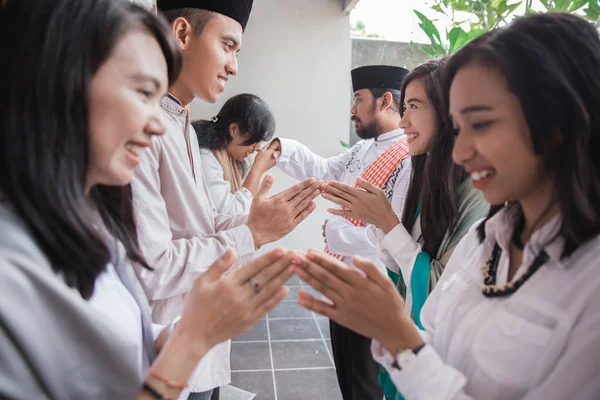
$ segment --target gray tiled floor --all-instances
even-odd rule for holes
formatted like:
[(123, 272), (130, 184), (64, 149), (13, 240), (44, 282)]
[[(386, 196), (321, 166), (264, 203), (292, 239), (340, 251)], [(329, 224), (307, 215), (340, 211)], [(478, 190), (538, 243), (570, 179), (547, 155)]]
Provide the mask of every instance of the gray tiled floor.
[(231, 355), (232, 385), (257, 394), (255, 400), (341, 400), (333, 363), (328, 320), (317, 315), (297, 305), (297, 293), (300, 288), (312, 293), (312, 289), (305, 288), (303, 283), (296, 276), (287, 281), (290, 292), (284, 301), (255, 326), (251, 331), (233, 341)]

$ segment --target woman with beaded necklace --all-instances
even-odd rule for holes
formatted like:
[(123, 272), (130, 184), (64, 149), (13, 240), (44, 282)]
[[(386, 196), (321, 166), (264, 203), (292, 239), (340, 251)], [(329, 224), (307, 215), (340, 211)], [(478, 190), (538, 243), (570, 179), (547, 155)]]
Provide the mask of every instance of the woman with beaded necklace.
[(392, 283), (368, 261), (355, 257), (354, 262), (367, 276), (351, 270), (323, 254), (312, 251), (296, 269), (299, 276), (334, 302), (330, 305), (301, 292), (298, 303), (373, 339), (372, 356), (386, 368), (405, 399), (600, 399), (599, 365), (600, 353), (600, 275), (597, 271), (600, 248), (600, 137), (600, 39), (595, 28), (585, 20), (570, 14), (539, 14), (520, 18), (507, 27), (495, 30), (476, 39), (452, 56), (445, 68), (445, 90), (456, 135), (453, 157), (471, 176), (475, 186), (493, 206), (488, 217), (468, 233), (455, 250), (441, 278), (422, 310), (421, 319), (425, 332), (417, 331)]

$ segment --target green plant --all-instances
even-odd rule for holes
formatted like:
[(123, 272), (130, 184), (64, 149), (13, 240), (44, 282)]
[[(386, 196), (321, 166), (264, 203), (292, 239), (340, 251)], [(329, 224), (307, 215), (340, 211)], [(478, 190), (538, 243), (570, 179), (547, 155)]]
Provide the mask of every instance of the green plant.
[[(597, 0), (540, 0), (534, 5), (541, 10), (537, 11), (533, 8), (533, 0), (518, 1), (512, 0), (436, 0), (430, 8), (436, 13), (444, 16), (452, 21), (450, 28), (444, 31), (445, 35), (441, 35), (435, 23), (437, 19), (430, 19), (422, 13), (416, 10), (414, 12), (419, 20), (419, 26), (431, 42), (425, 45), (420, 45), (420, 49), (428, 55), (432, 57), (444, 56), (452, 53), (480, 35), (498, 27), (506, 24), (517, 15), (517, 10), (523, 9), (526, 13), (547, 12), (562, 12), (577, 13), (592, 22), (598, 29), (600, 21), (600, 7)], [(467, 14), (472, 17), (468, 20), (459, 17), (466, 18)]]

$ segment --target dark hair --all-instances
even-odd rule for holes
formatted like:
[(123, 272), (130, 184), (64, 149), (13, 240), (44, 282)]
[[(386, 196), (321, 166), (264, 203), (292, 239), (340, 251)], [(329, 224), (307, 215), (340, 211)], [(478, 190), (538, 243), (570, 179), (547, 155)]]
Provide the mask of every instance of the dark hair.
[(208, 10), (193, 8), (179, 8), (162, 11), (162, 13), (170, 25), (178, 18), (185, 18), (194, 30), (195, 35), (199, 36), (208, 22), (210, 21), (215, 14), (214, 12)]
[[(457, 189), (467, 176), (463, 168), (453, 163), (452, 156), (454, 141), (452, 126), (447, 113), (442, 88), (442, 70), (445, 59), (428, 61), (412, 70), (404, 79), (401, 90), (400, 103), (404, 104), (407, 85), (414, 80), (422, 80), (424, 84), (426, 95), (436, 114), (437, 136), (434, 145), (429, 154), (411, 156), (412, 167), (412, 175), (402, 217), (402, 223), (410, 233), (414, 225), (417, 209), (421, 203), (421, 225), (424, 250), (434, 257), (447, 231), (453, 232), (459, 218), (459, 209), (457, 195)], [(400, 115), (404, 116), (404, 107), (402, 106)]]
[(181, 63), (180, 53), (166, 22), (158, 19), (150, 12), (128, 2), (109, 0), (82, 1), (78, 0), (17, 0), (9, 2), (0, 15), (0, 119), (0, 190), (28, 228), (55, 271), (63, 276), (67, 285), (78, 290), (83, 298), (89, 299), (93, 293), (95, 280), (104, 270), (111, 259), (112, 245), (96, 228), (98, 211), (111, 235), (122, 241), (131, 260), (145, 264), (138, 250), (137, 243), (120, 221), (118, 209), (128, 204), (108, 205), (106, 200), (121, 193), (122, 188), (95, 188), (88, 199), (85, 194), (85, 183), (89, 165), (89, 100), (91, 79), (125, 33), (134, 29), (144, 29), (156, 39), (166, 59), (169, 82), (177, 78)]
[(198, 137), (199, 147), (212, 150), (221, 150), (225, 149), (232, 139), (229, 128), (232, 123), (237, 123), (241, 132), (247, 136), (243, 145), (250, 145), (263, 141), (267, 141), (271, 139), (274, 133), (276, 124), (275, 119), (266, 102), (257, 96), (252, 94), (239, 94), (227, 100), (222, 107), (214, 120), (199, 120), (192, 123)]
[[(543, 155), (549, 172), (554, 176), (553, 196), (560, 209), (562, 220), (557, 236), (565, 239), (562, 257), (570, 256), (579, 246), (600, 232), (600, 133), (600, 39), (594, 26), (581, 18), (570, 14), (550, 13), (526, 16), (516, 19), (507, 27), (494, 30), (474, 40), (452, 56), (445, 70), (445, 97), (449, 97), (450, 86), (458, 70), (471, 62), (479, 62), (496, 68), (503, 74), (512, 93), (518, 98), (528, 125), (534, 150), (538, 154)], [(517, 217), (514, 222), (516, 228), (522, 215), (519, 203), (511, 203), (509, 212)], [(503, 205), (496, 205), (491, 208), (488, 219), (501, 209)], [(480, 239), (485, 238), (484, 223), (479, 226)], [(556, 143), (558, 131), (560, 143)]]
[(400, 96), (400, 90), (396, 89), (376, 88), (370, 88), (369, 90), (373, 97), (373, 107), (375, 107), (377, 99), (383, 97), (386, 93), (390, 93), (392, 97), (392, 110), (396, 112), (400, 112), (401, 105)]

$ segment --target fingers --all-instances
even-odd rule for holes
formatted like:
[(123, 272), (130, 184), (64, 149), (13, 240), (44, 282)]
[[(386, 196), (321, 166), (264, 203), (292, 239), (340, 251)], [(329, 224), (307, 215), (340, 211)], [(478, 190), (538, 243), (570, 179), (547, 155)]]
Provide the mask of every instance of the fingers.
[(354, 218), (358, 219), (352, 212), (351, 210), (347, 210), (337, 209), (329, 208), (331, 209), (326, 210), (330, 213), (334, 215), (345, 217)]
[(331, 181), (327, 184), (325, 192), (331, 195), (337, 196), (350, 201), (359, 194), (365, 190), (352, 187), (348, 185), (335, 181)]
[(358, 179), (357, 177), (357, 182), (360, 187), (371, 193), (376, 193), (380, 191), (381, 191), (381, 189), (375, 186), (361, 177), (359, 177)]
[(255, 196), (254, 197), (259, 199), (263, 199), (266, 198), (273, 184), (274, 180), (273, 176), (269, 174), (267, 174), (261, 183)]
[(315, 182), (298, 193), (292, 198), (289, 201), (290, 206), (294, 209), (300, 205), (304, 201), (308, 198), (309, 202), (313, 200), (320, 195), (319, 187), (321, 181), (315, 181)]
[(335, 204), (348, 209), (351, 209), (353, 204), (349, 201), (342, 197), (339, 197), (328, 192), (324, 192), (326, 193), (322, 193), (322, 197), (327, 200), (330, 201)]
[(328, 304), (322, 300), (318, 300), (308, 293), (302, 290), (298, 291), (298, 304), (299, 304), (309, 310), (332, 319), (336, 320), (336, 311), (335, 306)]
[(203, 274), (198, 278), (202, 282), (213, 282), (218, 280), (232, 267), (235, 262), (237, 258), (237, 254), (233, 250), (229, 249), (226, 253), (213, 263), (209, 269)]
[(280, 258), (257, 273), (251, 278), (260, 283), (262, 287), (268, 284), (271, 280), (278, 279), (283, 272), (291, 265), (301, 260), (294, 252), (288, 252), (284, 257)]
[(261, 318), (273, 309), (285, 298), (289, 291), (288, 287), (280, 286), (276, 291), (276, 292), (269, 297), (253, 309), (253, 318), (255, 322)]
[(389, 278), (383, 274), (381, 272), (374, 263), (368, 260), (358, 256), (354, 256), (352, 259), (352, 263), (358, 268), (364, 272), (369, 279), (376, 283), (380, 286), (384, 287), (391, 282)]
[(288, 264), (284, 270), (267, 283), (263, 284), (258, 292), (255, 291), (249, 300), (253, 304), (253, 308), (258, 308), (264, 303), (268, 301), (285, 283), (292, 275), (295, 268), (295, 265)]
[(319, 266), (322, 271), (327, 272), (332, 275), (338, 280), (348, 285), (355, 287), (364, 282), (364, 277), (357, 271), (350, 268), (341, 261), (320, 251), (313, 250), (309, 250), (307, 254), (307, 258)]
[(313, 192), (310, 189), (317, 181), (315, 178), (310, 178), (306, 180), (296, 184), (293, 186), (283, 191), (276, 196), (280, 196), (286, 202), (291, 200), (305, 189), (309, 189), (308, 193)]
[(343, 301), (343, 296), (342, 294), (347, 287), (346, 284), (321, 266), (307, 258), (303, 258), (296, 266), (294, 272), (305, 282), (325, 296), (336, 303)]
[[(320, 195), (320, 191), (318, 189), (314, 189), (314, 190), (307, 195), (307, 196), (302, 199), (294, 206), (293, 211), (294, 214), (297, 215), (301, 212), (312, 203), (314, 199), (318, 197)], [(301, 197), (303, 192), (294, 199), (291, 202), (292, 206), (296, 201), (296, 198), (302, 198)]]
[(229, 275), (236, 283), (242, 285), (249, 281), (251, 277), (253, 277), (263, 270), (286, 256), (289, 253), (283, 249), (279, 248), (270, 251), (246, 264)]
[(294, 220), (294, 224), (297, 225), (300, 223), (310, 215), (316, 208), (316, 203), (312, 202), (307, 206), (309, 207), (304, 208), (295, 218)]

